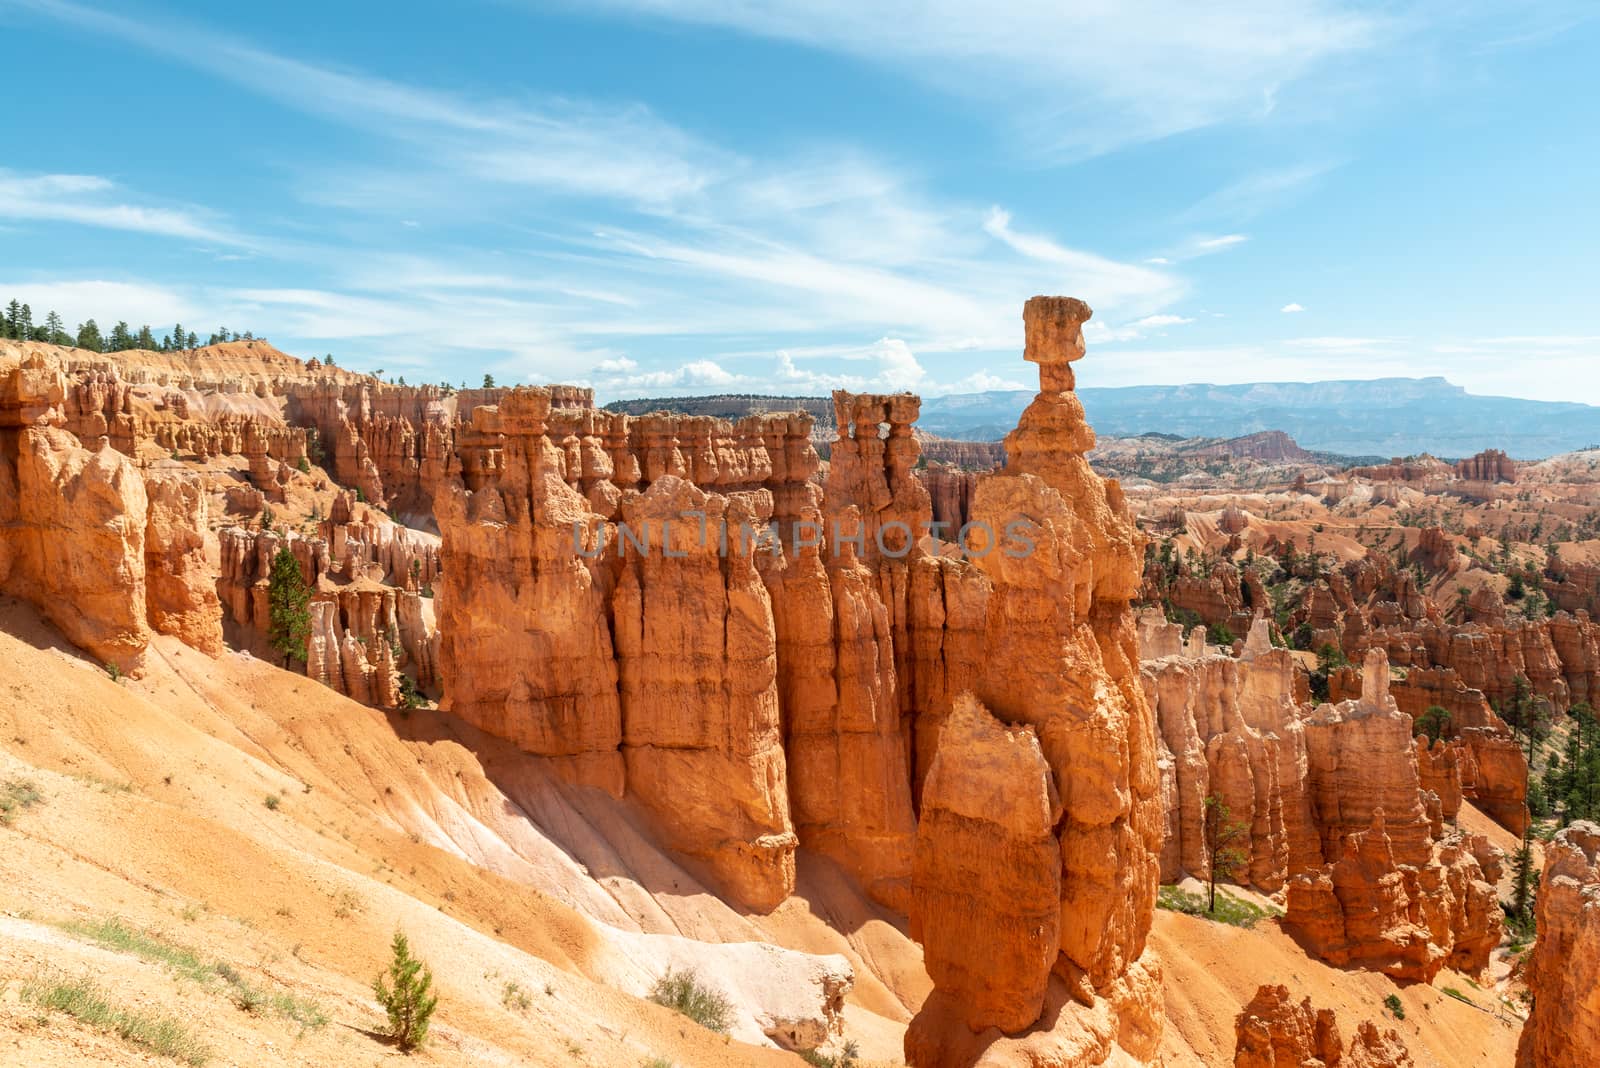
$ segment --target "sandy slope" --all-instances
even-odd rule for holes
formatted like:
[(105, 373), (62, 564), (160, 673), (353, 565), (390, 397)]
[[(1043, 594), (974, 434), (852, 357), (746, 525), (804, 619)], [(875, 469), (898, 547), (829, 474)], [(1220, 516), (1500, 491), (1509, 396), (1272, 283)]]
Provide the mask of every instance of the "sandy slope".
[[(464, 780), (470, 756), (456, 742), (400, 740), (381, 714), (240, 655), (214, 662), (167, 641), (146, 680), (118, 683), (62, 646), (28, 609), (9, 601), (0, 606), (0, 776), (36, 781), (47, 798), (0, 834), (0, 932), (0, 1064), (157, 1063), (57, 1016), (44, 1025), (17, 999), (18, 984), (42, 966), (100, 974), (121, 1004), (154, 1007), (188, 1021), (215, 1048), (217, 1065), (368, 1064), (398, 1056), (367, 1034), (381, 1019), (366, 985), (384, 962), (390, 933), (401, 926), (434, 969), (441, 999), (436, 1042), (422, 1063), (630, 1065), (659, 1054), (681, 1065), (800, 1064), (794, 1056), (728, 1041), (592, 977), (618, 968), (619, 949), (597, 936), (594, 922), (564, 903), (428, 843), (390, 815), (438, 802), (410, 793), (421, 769)], [(328, 1010), (332, 1025), (299, 1038), (292, 1022), (248, 1016), (219, 992), (60, 934), (49, 922), (114, 914), (234, 966), (264, 986), (315, 999)], [(527, 1012), (501, 1004), (508, 980), (533, 996)], [(639, 952), (635, 965), (655, 975), (653, 955)]]

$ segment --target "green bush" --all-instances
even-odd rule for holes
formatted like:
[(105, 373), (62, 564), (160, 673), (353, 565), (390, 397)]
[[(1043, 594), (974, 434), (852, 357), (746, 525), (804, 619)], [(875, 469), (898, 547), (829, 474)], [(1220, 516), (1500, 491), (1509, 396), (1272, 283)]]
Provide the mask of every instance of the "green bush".
[(1393, 1016), (1398, 1020), (1404, 1020), (1406, 1014), (1402, 1003), (1396, 994), (1390, 994), (1384, 1000), (1384, 1005)]
[(392, 961), (387, 974), (382, 973), (374, 980), (373, 991), (388, 1016), (388, 1034), (404, 1052), (411, 1052), (425, 1043), (432, 1016), (437, 1006), (437, 996), (431, 994), (432, 975), (423, 962), (411, 955), (408, 939), (403, 932), (396, 931), (391, 944)]
[(701, 983), (697, 974), (690, 970), (669, 970), (656, 981), (649, 992), (649, 1000), (683, 1014), (709, 1030), (727, 1034), (731, 1025), (731, 1006), (726, 998)]

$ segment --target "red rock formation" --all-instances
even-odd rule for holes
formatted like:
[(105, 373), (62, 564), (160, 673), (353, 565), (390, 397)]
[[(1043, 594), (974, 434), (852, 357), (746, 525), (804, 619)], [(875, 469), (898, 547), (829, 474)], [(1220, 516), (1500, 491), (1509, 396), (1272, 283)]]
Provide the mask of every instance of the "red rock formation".
[(1205, 878), (1208, 868), (1203, 835), (1203, 799), (1218, 794), (1229, 808), (1231, 817), (1250, 829), (1248, 880), (1269, 893), (1282, 887), (1289, 875), (1322, 865), (1321, 839), (1311, 817), (1308, 758), (1297, 698), (1297, 673), (1291, 653), (1266, 646), (1266, 620), (1260, 620), (1239, 661), (1219, 653), (1186, 658), (1171, 651), (1175, 643), (1157, 627), (1145, 626), (1150, 644), (1169, 651), (1163, 658), (1147, 657), (1141, 669), (1147, 701), (1155, 711), (1160, 732), (1160, 757), (1167, 834), (1161, 857), (1161, 881), (1176, 882), (1186, 873)]
[(793, 890), (795, 837), (789, 818), (786, 763), (779, 728), (775, 630), (769, 596), (749, 553), (735, 552), (719, 560), (717, 539), (698, 537), (694, 517), (704, 514), (711, 527), (765, 524), (771, 498), (764, 492), (728, 498), (712, 495), (673, 475), (656, 479), (645, 493), (623, 501), (623, 519), (634, 531), (656, 531), (677, 544), (625, 558), (611, 603), (624, 723), (623, 743), (629, 792), (655, 814), (668, 844), (682, 853), (705, 859), (737, 900), (765, 912), (775, 907)]
[[(1160, 824), (1155, 738), (1138, 681), (1136, 635), (1129, 603), (1138, 585), (1142, 540), (1132, 526), (1117, 484), (1101, 482), (1082, 455), (1094, 445), (1072, 385), (1071, 362), (1084, 354), (1081, 327), (1090, 311), (1079, 301), (1036, 297), (1026, 307), (1027, 359), (1040, 364), (1041, 390), (1005, 443), (1009, 467), (978, 482), (972, 516), (995, 534), (970, 562), (990, 583), (974, 696), (1001, 723), (1031, 727), (1061, 802), (1059, 866), (1033, 845), (1009, 851), (1007, 882), (1028, 902), (1040, 902), (1059, 885), (1059, 952), (1044, 997), (1053, 1006), (1069, 992), (1079, 1003), (1055, 1015), (1053, 1028), (1015, 1039), (1016, 1056), (1044, 1062), (1100, 1064), (1120, 1045), (1135, 1057), (1150, 1055), (1159, 1036), (1159, 1008), (1150, 1001), (1149, 972), (1140, 961), (1153, 912)], [(1013, 932), (1004, 943), (945, 940), (934, 933), (990, 907), (994, 870), (925, 865), (945, 847), (968, 848), (941, 815), (918, 839), (911, 923), (930, 938), (924, 953), (937, 987), (906, 1033), (907, 1060), (915, 1067), (971, 1063), (974, 1040), (994, 1049), (996, 1040), (972, 1033), (979, 1024), (1010, 1027), (1028, 1014), (971, 1013), (967, 1006), (987, 1005), (985, 989), (1025, 990), (1029, 1011), (1039, 988), (1034, 939)], [(953, 807), (943, 767), (966, 768), (983, 763), (991, 734), (948, 721), (932, 736), (936, 749), (923, 797), (925, 819)], [(1005, 781), (987, 811), (1033, 810), (1040, 793), (1034, 775)], [(1033, 841), (1031, 823), (1007, 829), (1017, 844)], [(1027, 531), (1031, 552), (1004, 537), (1006, 530)]]
[(1269, 430), (1230, 439), (1211, 445), (1195, 449), (1192, 454), (1195, 458), (1224, 457), (1239, 459), (1252, 459), (1274, 463), (1302, 463), (1316, 460), (1315, 455), (1299, 447), (1292, 437), (1283, 431)]
[(442, 639), (440, 662), (448, 707), (468, 721), (535, 754), (566, 759), (582, 779), (620, 792), (622, 787), (622, 717), (617, 666), (608, 618), (609, 577), (600, 560), (603, 522), (559, 474), (559, 456), (544, 432), (550, 399), (547, 390), (519, 390), (507, 395), (501, 405), (474, 408), (471, 427), (461, 430), (461, 479), (451, 479), (435, 497), (435, 514), (443, 536), (444, 575), (437, 589), (436, 607)]
[(933, 520), (941, 525), (940, 532), (945, 540), (954, 542), (971, 516), (972, 498), (981, 475), (977, 472), (958, 469), (942, 463), (931, 463), (918, 475), (930, 494)]
[(88, 449), (65, 427), (70, 423), (105, 433), (110, 428), (100, 411), (119, 408), (124, 399), (115, 381), (104, 377), (76, 385), (41, 355), (29, 355), (0, 367), (0, 587), (37, 605), (73, 643), (125, 671), (139, 668), (150, 633), (146, 618), (144, 551), (147, 503), (143, 482), (134, 466), (101, 435)]
[(980, 473), (991, 471), (1005, 464), (1004, 446), (999, 442), (961, 441), (919, 435), (921, 456), (930, 464), (943, 464), (960, 471)]
[(1456, 743), (1461, 771), (1463, 795), (1498, 823), (1519, 837), (1524, 834), (1531, 821), (1526, 801), (1528, 785), (1528, 768), (1525, 754), (1517, 742), (1507, 732), (1478, 728), (1466, 728)]
[(1600, 1048), (1600, 825), (1580, 820), (1559, 833), (1546, 848), (1544, 871), (1536, 901), (1538, 938), (1525, 976), (1534, 1002), (1522, 1032), (1517, 1055), (1517, 1068), (1576, 1068), (1593, 1064), (1596, 1050)]
[(1405, 1047), (1395, 1031), (1380, 1032), (1370, 1020), (1361, 1022), (1347, 1048), (1338, 1035), (1336, 1014), (1331, 1010), (1314, 1010), (1309, 996), (1296, 1005), (1285, 986), (1263, 985), (1235, 1021), (1236, 1045), (1234, 1068), (1305, 1068), (1311, 1064), (1331, 1068), (1408, 1068), (1412, 1063)]
[(198, 475), (180, 468), (164, 469), (153, 468), (145, 471), (144, 482), (148, 504), (144, 545), (148, 622), (158, 632), (174, 635), (192, 647), (214, 656), (223, 649), (222, 618), (211, 559), (215, 558), (204, 485)]
[(924, 788), (913, 875), (912, 937), (922, 943), (930, 975), (938, 989), (960, 993), (966, 1026), (975, 1033), (993, 1027), (1012, 1033), (1028, 1028), (1042, 1013), (1051, 970), (1060, 952), (1062, 847), (1054, 832), (1063, 810), (1051, 771), (1032, 726), (1006, 728), (969, 694), (961, 696), (945, 725), (939, 749)]
[(1501, 482), (1508, 483), (1516, 481), (1517, 464), (1502, 450), (1487, 449), (1471, 457), (1457, 462), (1454, 466), (1455, 476), (1463, 480), (1494, 483)]

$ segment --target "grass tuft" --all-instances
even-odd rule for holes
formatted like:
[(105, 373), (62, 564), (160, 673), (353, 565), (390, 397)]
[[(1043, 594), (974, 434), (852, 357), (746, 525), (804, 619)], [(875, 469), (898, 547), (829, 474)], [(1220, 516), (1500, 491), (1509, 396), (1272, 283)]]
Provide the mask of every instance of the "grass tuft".
[(21, 998), (48, 1012), (61, 1012), (88, 1026), (115, 1034), (128, 1043), (199, 1068), (209, 1062), (211, 1051), (175, 1019), (140, 1011), (132, 1011), (114, 1006), (93, 980), (87, 977), (72, 979), (42, 973), (23, 983)]
[(712, 1031), (727, 1033), (731, 1025), (731, 1005), (725, 997), (703, 984), (694, 971), (670, 969), (653, 983), (648, 996), (652, 1002), (674, 1010)]
[(296, 998), (287, 992), (269, 992), (254, 986), (232, 965), (224, 961), (207, 964), (190, 948), (163, 940), (159, 935), (132, 927), (118, 917), (108, 917), (90, 921), (72, 920), (55, 924), (59, 929), (93, 941), (108, 949), (131, 954), (147, 961), (164, 965), (180, 976), (208, 988), (219, 978), (225, 983), (230, 997), (240, 1009), (253, 1015), (270, 1014), (294, 1021), (304, 1030), (321, 1028), (329, 1022), (329, 1017), (318, 1002)]
[(134, 928), (117, 916), (92, 920), (69, 920), (56, 925), (62, 930), (93, 941), (109, 949), (134, 955), (148, 961), (165, 965), (178, 974), (197, 983), (205, 984), (210, 980), (212, 971), (191, 948), (163, 940), (160, 936)]
[(1253, 928), (1261, 919), (1281, 915), (1274, 910), (1270, 910), (1243, 899), (1235, 897), (1220, 889), (1217, 894), (1215, 911), (1207, 911), (1204, 895), (1187, 891), (1175, 886), (1163, 885), (1158, 890), (1157, 907), (1246, 929)]

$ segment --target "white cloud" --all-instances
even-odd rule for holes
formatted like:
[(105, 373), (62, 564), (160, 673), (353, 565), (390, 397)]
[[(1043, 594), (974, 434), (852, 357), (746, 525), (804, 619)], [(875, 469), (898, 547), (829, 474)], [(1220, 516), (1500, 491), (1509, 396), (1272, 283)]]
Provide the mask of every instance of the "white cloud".
[[(731, 373), (713, 360), (699, 358), (669, 369), (642, 371), (633, 369), (602, 375), (598, 382), (601, 389), (612, 395), (659, 392), (664, 389), (724, 389), (749, 382), (745, 377)], [(632, 363), (631, 359), (620, 362)]]
[(1171, 314), (1155, 314), (1135, 321), (1134, 326), (1144, 328), (1156, 328), (1191, 323), (1195, 320), (1191, 317), (1187, 317)]
[(978, 371), (933, 392), (938, 393), (952, 393), (1027, 390), (1037, 388), (1019, 380), (998, 376), (985, 371)]
[(46, 282), (0, 282), (0, 295), (31, 305), (35, 324), (41, 323), (49, 310), (57, 311), (71, 330), (86, 319), (94, 318), (104, 334), (119, 320), (133, 325), (152, 324), (158, 335), (179, 321), (201, 333), (209, 333), (198, 325), (209, 320), (210, 305), (165, 287), (149, 283), (102, 280), (73, 280)]
[(594, 373), (623, 375), (637, 370), (639, 366), (637, 362), (625, 356), (600, 361), (592, 369)]
[(238, 246), (247, 243), (245, 239), (203, 218), (200, 212), (131, 203), (113, 181), (99, 176), (63, 174), (24, 175), (0, 168), (0, 217), (66, 223)]
[(1242, 243), (1248, 240), (1247, 235), (1237, 234), (1230, 234), (1217, 237), (1200, 239), (1195, 242), (1195, 248), (1203, 252), (1219, 251)]
[(926, 376), (926, 372), (906, 342), (896, 338), (882, 338), (872, 348), (872, 354), (881, 367), (877, 379), (894, 391), (914, 391)]
[(1306, 309), (1299, 303), (1292, 302), (1279, 309), (1283, 313), (1295, 313), (1304, 312)]

